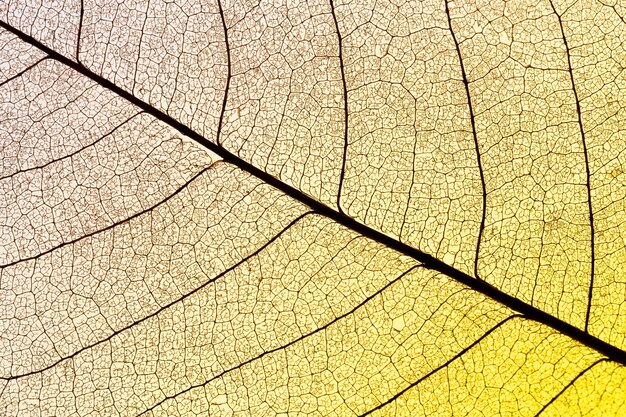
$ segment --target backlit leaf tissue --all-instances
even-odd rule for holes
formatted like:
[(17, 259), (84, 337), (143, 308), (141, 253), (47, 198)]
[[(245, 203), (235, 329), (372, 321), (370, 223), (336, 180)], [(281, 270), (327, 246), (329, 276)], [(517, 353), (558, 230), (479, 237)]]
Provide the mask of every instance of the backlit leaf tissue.
[(626, 414), (626, 6), (622, 0), (174, 0), (4, 0), (0, 5), (0, 416), (19, 416), (618, 416)]

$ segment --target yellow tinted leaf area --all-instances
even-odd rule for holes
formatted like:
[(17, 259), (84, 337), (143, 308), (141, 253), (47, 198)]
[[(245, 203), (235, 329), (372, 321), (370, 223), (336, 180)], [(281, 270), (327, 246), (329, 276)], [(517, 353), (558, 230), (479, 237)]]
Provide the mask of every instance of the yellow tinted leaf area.
[(620, 416), (626, 414), (626, 7), (620, 0), (442, 0), (180, 1), (6, 0), (0, 6), (0, 415), (5, 416)]

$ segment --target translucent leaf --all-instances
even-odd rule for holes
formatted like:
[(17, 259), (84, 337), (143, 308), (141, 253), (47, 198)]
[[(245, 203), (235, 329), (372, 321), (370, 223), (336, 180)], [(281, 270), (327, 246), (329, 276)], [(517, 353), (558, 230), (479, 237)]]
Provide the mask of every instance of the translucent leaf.
[(358, 1), (330, 0), (301, 2), (163, 1), (94, 1), (11, 2), (0, 5), (0, 281), (0, 414), (9, 416), (336, 415), (622, 415), (626, 398), (626, 323), (624, 154), (626, 10), (622, 4), (592, 0), (560, 1)]

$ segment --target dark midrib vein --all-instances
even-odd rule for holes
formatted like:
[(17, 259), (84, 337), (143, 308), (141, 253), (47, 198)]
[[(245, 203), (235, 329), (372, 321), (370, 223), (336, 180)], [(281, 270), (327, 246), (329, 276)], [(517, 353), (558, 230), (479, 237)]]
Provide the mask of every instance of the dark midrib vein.
[(226, 23), (221, 0), (217, 0), (220, 15), (224, 33), (224, 37), (227, 61), (227, 75), (225, 88), (223, 101), (218, 123), (216, 137), (216, 143), (221, 147), (221, 134), (223, 126), (223, 121), (226, 109), (231, 79), (232, 76), (230, 47), (229, 43), (227, 26)]
[(60, 358), (54, 362), (42, 368), (25, 373), (6, 377), (0, 376), (0, 380), (13, 380), (40, 373), (52, 368), (60, 363), (73, 358), (83, 352), (110, 340), (125, 331), (159, 314), (173, 305), (185, 300), (210, 284), (216, 281), (246, 262), (257, 255), (274, 242), (294, 225), (306, 216), (313, 212), (309, 211), (300, 215), (293, 220), (273, 237), (250, 254), (207, 281), (185, 294), (175, 299), (148, 315), (139, 319), (124, 327), (114, 331), (108, 336), (91, 344), (78, 349), (70, 355)]
[(362, 414), (358, 417), (364, 417), (390, 404), (407, 392), (442, 369), (448, 366), (461, 357), (491, 334), (513, 318), (519, 318), (524, 316), (517, 314), (510, 316), (498, 323), (487, 331), (483, 335), (449, 359), (442, 364), (421, 377), (388, 399), (377, 406)]
[(586, 186), (590, 228), (590, 248), (591, 265), (589, 289), (584, 331), (588, 333), (588, 327), (590, 315), (593, 294), (595, 267), (595, 239), (594, 218), (592, 206), (591, 188), (590, 181), (590, 172), (587, 147), (584, 129), (583, 128), (581, 108), (574, 78), (571, 60), (570, 51), (563, 27), (561, 16), (557, 12), (552, 0), (550, 0), (550, 4), (554, 13), (558, 17), (559, 26), (566, 52), (569, 72), (572, 88), (575, 99), (578, 123), (582, 141), (586, 173)]
[(485, 225), (486, 207), (486, 201), (487, 197), (486, 186), (477, 136), (475, 118), (469, 86), (469, 82), (466, 73), (459, 43), (452, 26), (452, 22), (449, 9), (448, 0), (445, 0), (445, 7), (449, 28), (457, 53), (461, 71), (468, 104), (472, 132), (481, 184), (482, 190), (482, 212), (477, 241), (475, 254), (474, 271), (474, 275), (478, 280), (478, 267), (480, 247)]
[(344, 131), (343, 133), (344, 145), (341, 170), (338, 187), (337, 200), (337, 207), (340, 212), (344, 213), (340, 203), (345, 173), (346, 163), (348, 148), (348, 126), (349, 128), (348, 119), (348, 98), (347, 87), (343, 57), (343, 40), (337, 19), (333, 0), (329, 0), (333, 19), (338, 40), (338, 47), (339, 51), (338, 54), (343, 90), (344, 112)]
[(295, 344), (327, 329), (334, 324), (347, 317), (353, 314), (359, 309), (375, 298), (414, 270), (423, 267), (422, 265), (416, 265), (409, 268), (370, 295), (366, 297), (360, 302), (346, 312), (330, 320), (326, 324), (299, 337), (281, 346), (268, 350), (239, 364), (223, 371), (202, 383), (192, 385), (187, 388), (172, 395), (164, 398), (137, 416), (138, 417), (151, 411), (168, 400), (172, 399), (192, 390), (206, 385), (211, 382), (216, 380), (233, 371), (241, 368), (268, 355), (285, 349)]
[(418, 261), (428, 268), (437, 271), (518, 312), (530, 319), (546, 325), (599, 352), (614, 361), (626, 365), (626, 351), (610, 344), (570, 324), (504, 292), (484, 281), (473, 277), (448, 265), (436, 258), (359, 222), (355, 219), (333, 209), (232, 154), (227, 150), (210, 141), (195, 131), (104, 78), (49, 48), (37, 40), (0, 20), (0, 27), (13, 33), (24, 41), (39, 48), (55, 59), (122, 97), (223, 158), (224, 162), (232, 164), (308, 206), (316, 212), (333, 220), (350, 229)]

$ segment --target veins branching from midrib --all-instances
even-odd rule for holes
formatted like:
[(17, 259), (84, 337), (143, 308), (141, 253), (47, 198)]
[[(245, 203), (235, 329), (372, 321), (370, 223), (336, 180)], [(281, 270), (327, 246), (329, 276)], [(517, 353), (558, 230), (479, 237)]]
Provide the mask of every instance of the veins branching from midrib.
[(341, 195), (345, 174), (348, 146), (348, 126), (349, 128), (348, 119), (348, 96), (343, 55), (343, 39), (340, 31), (333, 0), (329, 0), (333, 19), (338, 39), (338, 54), (343, 90), (344, 112), (344, 130), (343, 135), (344, 141), (344, 145), (341, 171), (339, 181), (337, 196), (337, 207), (340, 213), (345, 213), (344, 212), (341, 206)]
[(78, 63), (80, 63), (80, 57), (79, 59), (80, 50), (80, 46), (82, 30), (84, 17), (84, 0), (80, 0), (80, 8), (79, 25), (78, 29), (76, 45), (75, 58)]
[(448, 0), (445, 0), (445, 8), (450, 32), (456, 48), (468, 104), (471, 125), (477, 160), (477, 163), (481, 181), (482, 193), (482, 212), (477, 241), (475, 254), (474, 271), (474, 276), (479, 280), (478, 267), (480, 247), (485, 225), (486, 207), (486, 201), (487, 197), (486, 186), (477, 136), (475, 118), (469, 86), (469, 82), (467, 76), (458, 40), (452, 26), (452, 21), (449, 9)]
[(265, 351), (258, 355), (236, 365), (219, 373), (202, 383), (192, 385), (185, 389), (162, 399), (152, 406), (138, 415), (137, 417), (147, 414), (167, 401), (177, 397), (190, 391), (207, 385), (212, 382), (221, 378), (227, 374), (243, 367), (266, 356), (276, 352), (284, 350), (291, 346), (327, 329), (334, 324), (351, 315), (398, 282), (404, 277), (416, 269), (424, 267), (421, 265), (416, 265), (409, 268), (370, 295), (365, 298), (352, 308), (343, 314), (339, 315), (322, 326), (303, 335), (281, 346)]
[(601, 359), (597, 360), (581, 371), (558, 393), (547, 403), (535, 414), (535, 417), (539, 416), (553, 403), (564, 393), (579, 379), (599, 363), (607, 361), (606, 357)]
[(568, 67), (572, 88), (575, 99), (578, 122), (583, 148), (585, 162), (586, 176), (586, 186), (589, 215), (590, 229), (590, 254), (591, 262), (590, 281), (588, 295), (588, 301), (586, 314), (584, 331), (588, 333), (588, 329), (592, 300), (593, 294), (595, 267), (595, 239), (594, 218), (592, 206), (591, 188), (590, 181), (590, 172), (587, 147), (584, 128), (583, 128), (581, 108), (573, 73), (570, 51), (563, 27), (561, 16), (557, 12), (552, 0), (549, 0), (550, 5), (559, 22), (559, 27), (566, 51)]
[(512, 296), (484, 281), (471, 276), (445, 263), (438, 259), (362, 223), (324, 204), (300, 190), (293, 187), (233, 154), (167, 114), (136, 97), (128, 91), (41, 43), (41, 42), (0, 20), (0, 27), (12, 33), (25, 42), (38, 48), (53, 58), (120, 96), (218, 155), (226, 162), (234, 165), (309, 207), (319, 214), (329, 218), (343, 226), (416, 260), (429, 269), (437, 271), (502, 304), (522, 314), (527, 318), (546, 325), (621, 364), (626, 365), (626, 351), (610, 344), (568, 323)]
[(140, 115), (145, 113), (143, 110), (139, 112), (134, 114), (133, 115), (117, 125), (111, 130), (105, 134), (99, 137), (98, 139), (91, 143), (78, 149), (73, 152), (58, 158), (53, 159), (41, 165), (33, 166), (28, 168), (22, 169), (11, 174), (0, 177), (0, 181), (28, 172), (45, 168), (51, 165), (59, 162), (63, 160), (71, 158), (91, 147), (95, 146), (106, 138), (112, 135), (135, 118)]
[(37, 259), (43, 256), (66, 246), (74, 244), (78, 242), (114, 228), (122, 224), (128, 223), (132, 220), (154, 210), (158, 207), (166, 203), (188, 187), (189, 184), (199, 177), (217, 163), (217, 161), (197, 173), (172, 193), (165, 198), (159, 201), (155, 204), (121, 220), (112, 223), (107, 226), (83, 235), (77, 238), (64, 242), (37, 254), (28, 257), (22, 258), (0, 265), (0, 269), (12, 266), (21, 263)]
[(29, 71), (36, 67), (42, 62), (51, 57), (48, 56), (44, 56), (44, 57), (38, 60), (16, 74), (1, 82), (0, 83), (0, 87), (1, 87), (16, 79), (20, 77)]
[(309, 214), (313, 214), (311, 210), (298, 216), (266, 242), (249, 255), (227, 268), (222, 272), (209, 279), (194, 289), (175, 299), (159, 308), (152, 313), (132, 322), (128, 325), (114, 331), (108, 336), (95, 342), (83, 347), (68, 355), (58, 359), (52, 363), (42, 368), (21, 374), (6, 377), (0, 376), (0, 381), (5, 380), (5, 381), (18, 379), (36, 374), (41, 373), (54, 367), (60, 363), (71, 359), (84, 352), (112, 339), (116, 336), (138, 325), (159, 314), (174, 305), (183, 301), (242, 265), (257, 255), (268, 247), (279, 238), (293, 226)]
[(137, 78), (137, 74), (139, 67), (139, 62), (141, 58), (141, 53), (142, 49), (141, 47), (143, 43), (143, 38), (145, 31), (145, 26), (148, 19), (148, 14), (150, 7), (150, 0), (147, 0), (146, 9), (146, 14), (144, 18), (140, 32), (140, 35), (138, 44), (138, 48), (137, 59), (135, 63), (134, 73), (132, 86), (130, 91), (134, 96)]
[(229, 89), (232, 76), (231, 59), (231, 55), (226, 22), (221, 0), (217, 0), (221, 21), (223, 26), (225, 47), (226, 54), (227, 60), (227, 75), (224, 96), (219, 118), (216, 136), (216, 142), (218, 146), (221, 146), (221, 134), (223, 126), (223, 121), (226, 109), (228, 98)]
[(524, 315), (514, 314), (499, 322), (480, 337), (449, 359), (439, 366), (435, 368), (397, 393), (393, 396), (377, 406), (362, 414), (358, 417), (364, 417), (369, 415), (376, 411), (385, 407), (393, 402), (413, 388), (439, 371), (445, 368), (461, 357), (470, 350), (481, 342), (491, 334), (500, 328), (509, 321), (515, 318), (524, 318)]

